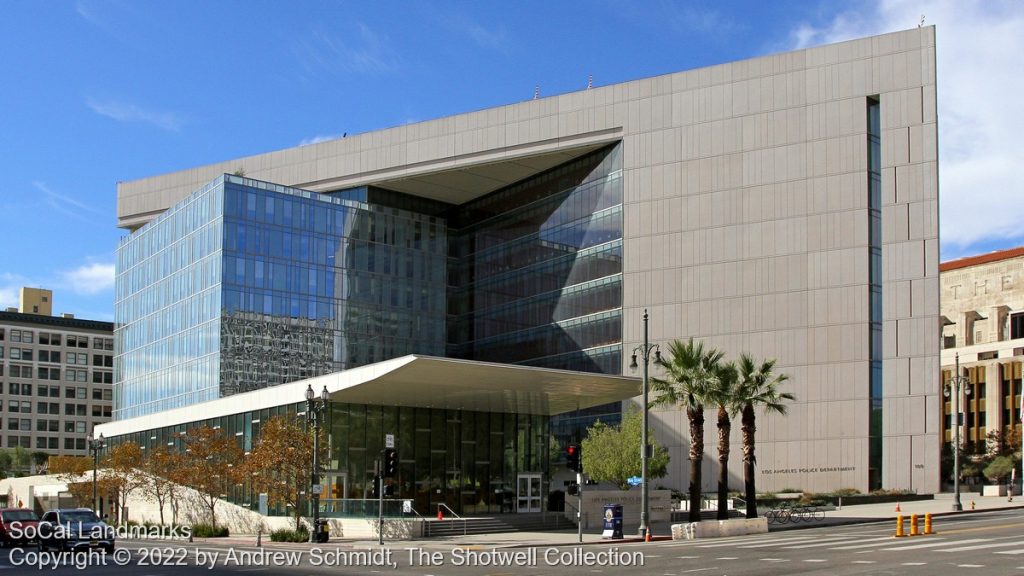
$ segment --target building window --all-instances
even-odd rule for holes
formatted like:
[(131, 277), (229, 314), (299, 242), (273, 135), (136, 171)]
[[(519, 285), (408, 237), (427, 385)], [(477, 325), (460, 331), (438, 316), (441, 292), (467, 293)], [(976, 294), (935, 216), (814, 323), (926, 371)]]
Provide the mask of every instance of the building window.
[(1011, 339), (1024, 338), (1024, 312), (1010, 315), (1010, 335)]

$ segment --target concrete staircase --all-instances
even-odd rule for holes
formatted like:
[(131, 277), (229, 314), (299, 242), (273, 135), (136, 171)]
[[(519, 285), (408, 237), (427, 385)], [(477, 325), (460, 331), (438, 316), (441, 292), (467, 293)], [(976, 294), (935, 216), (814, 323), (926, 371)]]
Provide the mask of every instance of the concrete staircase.
[(545, 514), (537, 513), (501, 515), (490, 517), (482, 517), (446, 518), (442, 520), (428, 519), (424, 521), (424, 537), (448, 537), (475, 534), (503, 533), (525, 531), (547, 531), (574, 528), (576, 524), (567, 519), (559, 512), (550, 512)]

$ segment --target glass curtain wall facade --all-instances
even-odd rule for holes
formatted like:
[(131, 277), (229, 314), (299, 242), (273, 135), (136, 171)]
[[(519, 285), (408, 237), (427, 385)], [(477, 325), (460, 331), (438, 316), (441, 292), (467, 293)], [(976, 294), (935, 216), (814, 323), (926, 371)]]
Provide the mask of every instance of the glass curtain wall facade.
[[(373, 483), (375, 461), (379, 458), (385, 434), (394, 433), (400, 458), (399, 478), (393, 482), (394, 495), (385, 502), (385, 514), (401, 515), (401, 500), (411, 499), (417, 512), (427, 516), (443, 503), (460, 514), (507, 513), (516, 511), (516, 485), (519, 474), (541, 474), (547, 483), (550, 453), (547, 416), (337, 403), (331, 403), (325, 414), (329, 441), (329, 454), (322, 471), (325, 493), (321, 499), (322, 513), (327, 516), (375, 516), (377, 510)], [(250, 452), (258, 439), (261, 424), (273, 416), (286, 415), (295, 416), (306, 408), (303, 402), (153, 430), (140, 431), (116, 438), (116, 442), (133, 442), (148, 450), (161, 446), (180, 446), (180, 435), (201, 426), (218, 427), (229, 437), (235, 437), (244, 452)], [(248, 485), (224, 487), (230, 501), (254, 510), (258, 510), (258, 497)], [(288, 515), (285, 509), (279, 508), (271, 514)]]
[(117, 276), (115, 286), (115, 340), (116, 350), (114, 398), (114, 419), (120, 419), (216, 399), (219, 395), (220, 335), (224, 187), (221, 179), (217, 179), (121, 241), (117, 251)]
[(882, 485), (883, 445), (883, 392), (882, 299), (882, 234), (881, 211), (882, 207), (881, 182), (881, 147), (880, 106), (877, 100), (869, 99), (867, 108), (868, 134), (868, 170), (869, 260), (870, 352), (870, 388), (869, 457), (869, 486), (871, 490), (880, 489)]
[(119, 246), (116, 312), (120, 360), (115, 399), (115, 419), (129, 418), (411, 354), (444, 355), (446, 232), (443, 220), (422, 214), (365, 203), (365, 188), (333, 197), (225, 174), (129, 237)]
[(448, 346), (449, 356), (476, 360), (615, 374), (621, 371), (622, 234), (622, 192), (621, 147), (616, 145), (596, 152), (459, 207), (449, 217), (449, 315)]
[[(621, 145), (613, 145), (449, 211), (449, 296), (448, 353), (450, 357), (619, 375), (623, 361), (621, 344), (623, 191)], [(613, 425), (622, 418), (618, 402), (552, 418), (552, 431), (559, 441), (580, 440), (586, 428), (598, 419)]]

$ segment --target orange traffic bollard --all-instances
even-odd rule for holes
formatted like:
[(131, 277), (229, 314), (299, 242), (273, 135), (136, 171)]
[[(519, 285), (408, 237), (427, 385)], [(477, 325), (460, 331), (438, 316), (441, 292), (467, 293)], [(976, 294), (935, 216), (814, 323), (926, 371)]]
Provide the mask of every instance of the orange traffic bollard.
[(932, 521), (932, 517), (931, 513), (925, 514), (924, 529), (924, 534), (929, 535), (934, 534)]
[(438, 506), (437, 519), (439, 520), (443, 520), (443, 513), (441, 508), (439, 507)]
[(911, 517), (910, 532), (910, 536), (915, 536), (919, 535), (918, 526), (918, 514), (912, 514)]
[(894, 511), (898, 513), (901, 512), (900, 502), (898, 500)]
[(896, 519), (896, 532), (895, 537), (905, 537), (904, 528), (904, 517), (900, 514)]

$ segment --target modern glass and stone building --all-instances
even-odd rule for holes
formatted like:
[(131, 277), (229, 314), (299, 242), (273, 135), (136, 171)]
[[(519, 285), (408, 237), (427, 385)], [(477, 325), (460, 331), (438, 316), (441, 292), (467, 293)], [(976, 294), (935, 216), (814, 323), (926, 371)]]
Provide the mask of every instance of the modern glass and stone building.
[[(118, 224), (131, 232), (118, 251), (116, 419), (104, 433), (159, 438), (164, 428), (215, 418), (233, 418), (239, 438), (248, 438), (256, 411), (300, 401), (305, 378), (325, 378), (350, 432), (337, 434), (332, 463), (353, 487), (365, 481), (365, 462), (350, 451), (377, 446), (370, 418), (409, 427), (404, 443), (419, 443), (419, 431), (445, 429), (408, 456), (416, 491), (469, 468), (482, 493), (537, 475), (543, 493), (553, 469), (534, 439), (550, 431), (568, 435), (577, 421), (618, 415), (618, 401), (637, 394), (636, 380), (619, 378), (642, 335), (641, 314), (648, 308), (653, 342), (695, 337), (730, 353), (775, 358), (798, 399), (787, 416), (758, 419), (758, 484), (761, 489), (906, 488), (930, 493), (939, 487), (940, 424), (937, 129), (934, 26), (569, 93), (121, 183), (118, 188)], [(683, 488), (688, 471), (686, 414), (666, 408), (652, 414), (656, 435), (673, 457), (665, 486)], [(462, 366), (447, 378), (424, 379), (416, 394), (390, 393), (383, 375), (398, 361), (413, 382), (417, 368)], [(482, 403), (530, 390), (529, 402)], [(449, 439), (463, 449), (443, 457)], [(705, 470), (718, 465), (710, 445)], [(593, 386), (571, 385), (583, 373)], [(505, 369), (516, 377), (490, 377)], [(737, 458), (733, 478), (743, 477)]]

